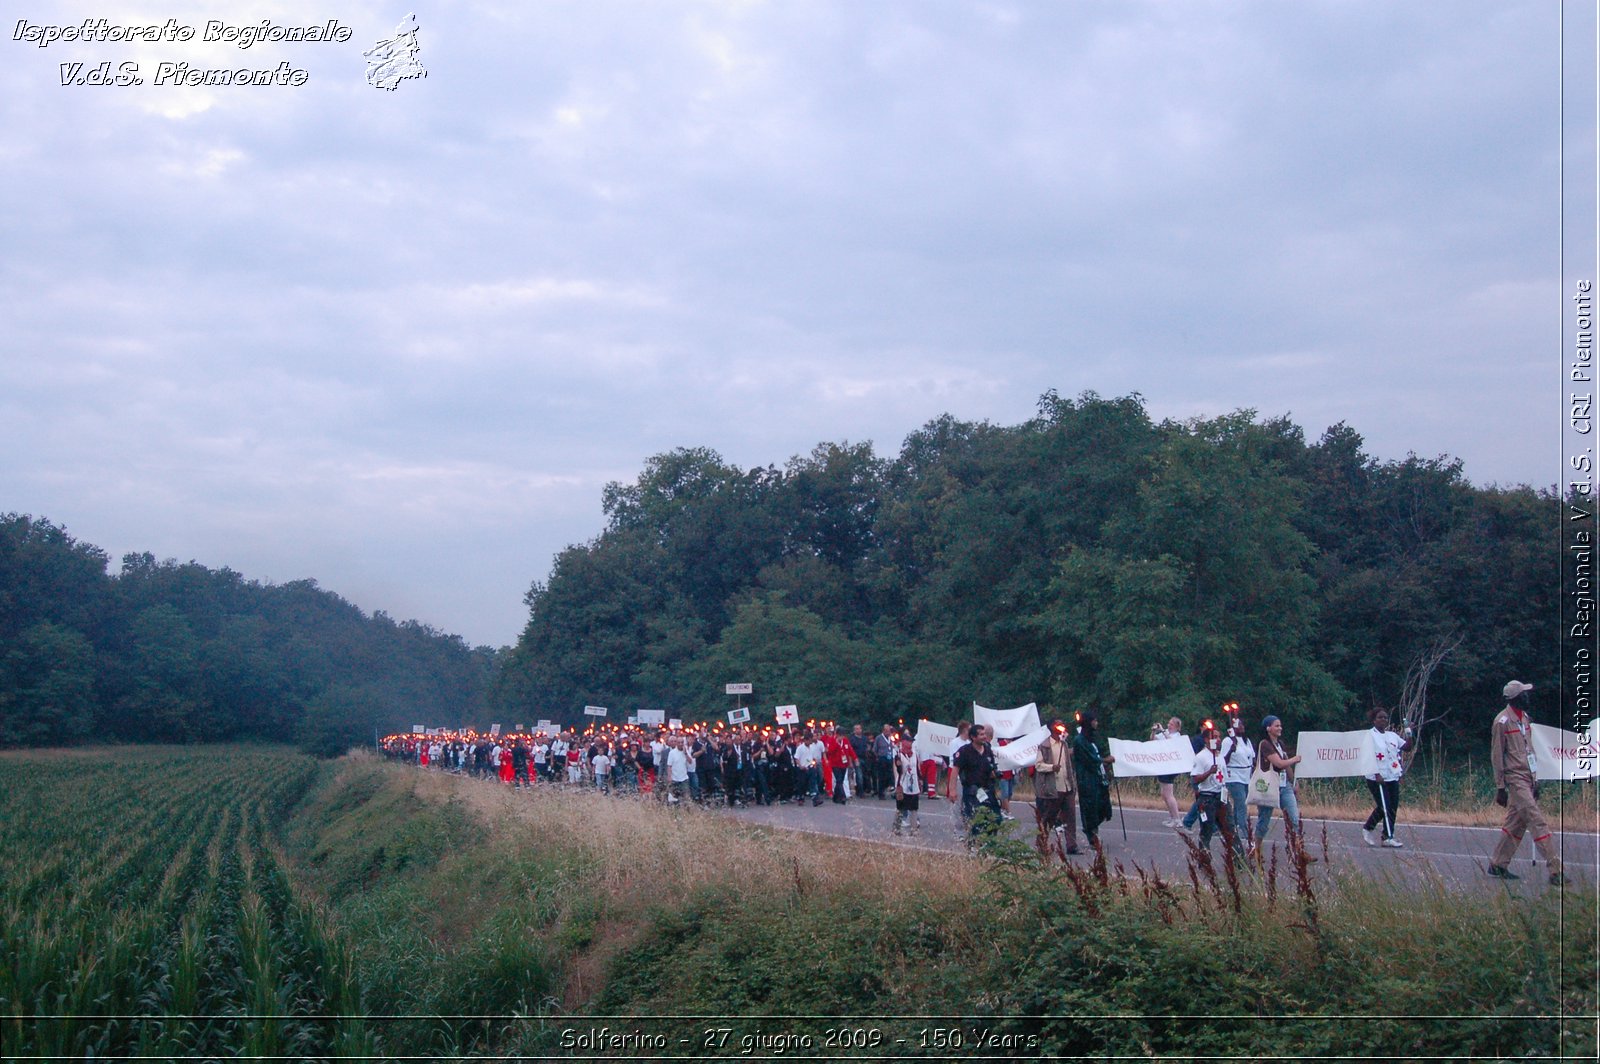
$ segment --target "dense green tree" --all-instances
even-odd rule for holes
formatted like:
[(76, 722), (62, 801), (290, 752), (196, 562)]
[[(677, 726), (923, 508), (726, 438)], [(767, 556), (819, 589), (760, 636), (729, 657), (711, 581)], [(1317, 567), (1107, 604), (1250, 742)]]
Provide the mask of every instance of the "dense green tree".
[(32, 626), (45, 621), (61, 624), (92, 639), (96, 638), (110, 588), (106, 554), (97, 547), (76, 542), (61, 526), (26, 515), (11, 513), (0, 515), (0, 643), (11, 642)]
[(95, 681), (96, 673), (95, 650), (79, 631), (44, 620), (23, 631), (16, 639), (7, 642), (0, 658), (0, 745), (53, 745), (77, 742), (90, 737), (96, 709)]
[(295, 734), (310, 701), (334, 686), (360, 686), (377, 699), (389, 721), (465, 722), (485, 712), (485, 689), (496, 667), (493, 651), (470, 649), (459, 639), (412, 621), (397, 624), (381, 614), (371, 617), (308, 579), (278, 586), (247, 581), (238, 573), (136, 553), (126, 555), (118, 576), (107, 576), (103, 552), (75, 541), (48, 521), (10, 515), (0, 519), (0, 623), (8, 627), (0, 648), (0, 744), (72, 742), (99, 736), (135, 740), (199, 741), (244, 737), (282, 739)]
[[(337, 757), (354, 747), (371, 746), (381, 721), (389, 715), (385, 699), (377, 692), (365, 686), (336, 685), (321, 692), (309, 701), (298, 724), (295, 737), (300, 747), (316, 757)], [(393, 724), (384, 731), (397, 730)]]

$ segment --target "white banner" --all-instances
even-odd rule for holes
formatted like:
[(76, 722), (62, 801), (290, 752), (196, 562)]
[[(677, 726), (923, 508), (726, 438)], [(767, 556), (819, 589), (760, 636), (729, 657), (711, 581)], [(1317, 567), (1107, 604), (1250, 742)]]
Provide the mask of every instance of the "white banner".
[(735, 724), (747, 722), (751, 719), (750, 708), (739, 708), (727, 713), (729, 724)]
[(489, 734), (494, 737), (498, 737), (501, 729), (501, 725), (497, 723), (491, 725), (490, 733)]
[(1379, 763), (1371, 729), (1361, 731), (1341, 732), (1301, 732), (1296, 736), (1295, 751), (1302, 759), (1293, 769), (1296, 779), (1359, 776), (1365, 777), (1379, 772)]
[(607, 707), (593, 706), (586, 706), (584, 708), (585, 715), (603, 717), (607, 715), (608, 711)]
[(424, 725), (418, 724), (412, 726), (412, 734), (421, 734), (425, 733), (426, 729)]
[(749, 694), (753, 693), (753, 685), (750, 683), (729, 683), (725, 685), (725, 694)]
[(552, 721), (545, 719), (541, 719), (536, 726), (536, 730), (550, 734), (559, 730), (556, 724)]
[(1047, 727), (1041, 727), (1026, 735), (1003, 745), (996, 743), (994, 747), (998, 766), (1001, 771), (1020, 771), (1038, 762), (1040, 748), (1049, 738), (1051, 730)]
[(1580, 780), (1600, 776), (1597, 766), (1597, 740), (1595, 725), (1591, 721), (1588, 732), (1580, 733), (1532, 723), (1532, 745), (1536, 759), (1537, 778), (1541, 780)]
[(784, 705), (776, 707), (776, 722), (780, 724), (797, 724), (799, 720), (798, 710), (796, 705)]
[(949, 759), (951, 747), (957, 735), (957, 728), (921, 719), (918, 723), (914, 744), (915, 756), (919, 762), (940, 757)]
[(1036, 703), (1031, 702), (1021, 707), (1009, 710), (996, 710), (983, 707), (973, 702), (974, 723), (993, 728), (995, 739), (1014, 739), (1038, 731), (1040, 724)]
[(683, 721), (679, 718), (671, 718), (668, 722), (668, 728), (680, 730), (683, 728)]
[(640, 709), (637, 713), (637, 724), (642, 725), (660, 725), (665, 723), (666, 719), (665, 710), (657, 709)]
[(1117, 776), (1124, 777), (1168, 775), (1175, 774), (1188, 775), (1196, 756), (1189, 738), (1181, 735), (1172, 738), (1149, 741), (1131, 741), (1108, 737), (1109, 751), (1115, 759), (1111, 767)]

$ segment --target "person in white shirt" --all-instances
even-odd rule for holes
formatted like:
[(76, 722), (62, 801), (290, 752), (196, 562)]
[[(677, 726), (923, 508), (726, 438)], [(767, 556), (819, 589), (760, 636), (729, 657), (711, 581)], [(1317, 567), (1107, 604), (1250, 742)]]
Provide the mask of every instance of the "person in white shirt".
[(823, 743), (808, 730), (804, 735), (804, 741), (797, 746), (794, 753), (795, 767), (804, 781), (805, 795), (811, 798), (813, 806), (820, 806), (823, 800), (822, 795), (821, 765), (826, 751)]
[(601, 746), (592, 759), (591, 764), (596, 787), (601, 793), (609, 794), (609, 782), (612, 760), (605, 747)]
[(566, 765), (566, 756), (570, 745), (563, 734), (558, 734), (551, 742), (549, 747), (550, 771), (551, 782), (557, 782)]
[[(1366, 845), (1399, 848), (1405, 845), (1395, 837), (1395, 818), (1399, 802), (1399, 783), (1404, 770), (1404, 752), (1412, 747), (1414, 739), (1410, 728), (1406, 728), (1403, 736), (1393, 731), (1387, 711), (1376, 708), (1371, 716), (1373, 726), (1369, 738), (1377, 755), (1378, 771), (1366, 777), (1367, 786), (1373, 797), (1374, 808), (1361, 829)], [(1381, 821), (1383, 827), (1381, 841), (1377, 829)]]
[(1222, 736), (1213, 727), (1202, 732), (1202, 745), (1195, 755), (1190, 774), (1195, 788), (1201, 826), (1200, 845), (1208, 849), (1212, 836), (1219, 830), (1225, 779), (1225, 769), (1221, 760)]
[(1249, 781), (1256, 762), (1256, 750), (1246, 734), (1237, 703), (1230, 703), (1224, 710), (1228, 725), (1220, 753), (1220, 759), (1223, 763), (1233, 842), (1236, 852), (1246, 855), (1253, 847), (1248, 809)]
[(689, 780), (688, 758), (681, 738), (675, 736), (667, 741), (666, 767), (670, 789), (667, 801), (671, 804), (678, 804), (687, 792)]
[(916, 835), (920, 829), (920, 819), (919, 808), (921, 791), (919, 769), (912, 739), (908, 735), (900, 741), (900, 748), (893, 757), (893, 773), (896, 804), (896, 813), (893, 829), (894, 834), (899, 835), (908, 828), (911, 835)]

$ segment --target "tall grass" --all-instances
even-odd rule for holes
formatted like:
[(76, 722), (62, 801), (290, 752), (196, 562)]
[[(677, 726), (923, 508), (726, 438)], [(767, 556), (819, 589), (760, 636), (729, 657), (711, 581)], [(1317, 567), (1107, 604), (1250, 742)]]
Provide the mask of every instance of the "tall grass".
[[(367, 1006), (394, 1016), (426, 1013), (436, 1021), (381, 1020), (385, 1037), (454, 1053), (560, 1056), (559, 1032), (613, 1023), (697, 1042), (713, 1018), (736, 1039), (779, 1028), (825, 1036), (815, 1017), (857, 1016), (907, 1056), (971, 1055), (979, 1034), (1007, 1040), (1016, 1053), (1187, 1057), (1206, 1053), (1331, 1056), (1513, 1055), (1595, 1047), (1580, 1018), (1593, 1012), (1594, 906), (1574, 891), (1528, 902), (1503, 893), (1453, 894), (1445, 886), (1311, 876), (1302, 855), (1274, 847), (1265, 870), (1195, 851), (1190, 876), (1173, 882), (1138, 867), (1070, 866), (1003, 843), (987, 861), (755, 828), (698, 811), (542, 789), (532, 794), (374, 762), (352, 762), (310, 800), (289, 839), (298, 864), (330, 895), (331, 913), (357, 952)], [(927, 1042), (932, 1028), (962, 1031), (960, 1051)]]

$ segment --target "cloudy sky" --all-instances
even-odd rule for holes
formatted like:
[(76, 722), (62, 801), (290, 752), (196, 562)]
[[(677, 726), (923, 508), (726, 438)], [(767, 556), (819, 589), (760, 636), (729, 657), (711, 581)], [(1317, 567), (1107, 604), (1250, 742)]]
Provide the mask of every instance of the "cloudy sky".
[[(0, 87), (0, 404), (0, 509), (46, 517), (113, 555), (142, 550), (278, 582), (311, 577), (357, 604), (498, 646), (514, 641), (526, 615), (521, 596), (562, 547), (601, 530), (600, 489), (673, 446), (710, 446), (740, 466), (780, 464), (822, 441), (872, 441), (883, 456), (938, 414), (1010, 424), (1028, 418), (1041, 392), (1141, 393), (1158, 419), (1254, 410), (1292, 417), (1310, 437), (1347, 420), (1381, 459), (1453, 454), (1475, 483), (1552, 485), (1559, 477), (1558, 8), (1544, 0), (1143, 3), (1049, 0), (635, 0), (415, 3), (425, 76), (386, 91), (367, 84), (364, 51), (392, 32), (414, 1), (5, 3)], [(199, 31), (187, 42), (37, 44), (15, 40), (17, 21), (56, 26), (101, 17), (118, 24), (176, 21)], [(155, 86), (157, 63), (274, 69), (281, 61), (308, 72), (304, 86)], [(299, 26), (337, 19), (354, 34), (347, 43), (203, 44), (205, 22), (260, 23)], [(137, 62), (143, 86), (61, 85), (61, 63)]]

